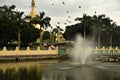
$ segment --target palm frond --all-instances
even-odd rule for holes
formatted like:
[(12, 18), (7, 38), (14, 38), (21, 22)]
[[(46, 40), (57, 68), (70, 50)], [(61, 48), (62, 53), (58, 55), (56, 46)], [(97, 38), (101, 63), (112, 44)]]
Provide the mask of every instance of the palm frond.
[(42, 19), (44, 18), (45, 14), (44, 12), (39, 12), (39, 18)]

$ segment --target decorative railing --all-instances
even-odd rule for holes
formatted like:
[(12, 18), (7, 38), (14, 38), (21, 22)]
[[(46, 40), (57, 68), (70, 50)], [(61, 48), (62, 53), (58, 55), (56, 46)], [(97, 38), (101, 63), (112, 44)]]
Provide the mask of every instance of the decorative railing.
[[(103, 47), (101, 48), (95, 47), (97, 48), (87, 47), (88, 48), (79, 47), (79, 49), (78, 47), (79, 51), (86, 51), (84, 52), (89, 51), (90, 51), (90, 54), (97, 54), (110, 55), (120, 55), (120, 49), (117, 47), (113, 48), (111, 47), (107, 48)], [(66, 52), (67, 53), (69, 54), (70, 53), (72, 49), (67, 49)]]
[(17, 46), (15, 50), (7, 50), (5, 46), (2, 51), (1, 49), (0, 52), (0, 56), (13, 56), (18, 55), (16, 56), (20, 55), (18, 56), (27, 55), (47, 55), (54, 54), (58, 54), (58, 47), (56, 47), (53, 51), (53, 48), (52, 50), (50, 46), (47, 50), (41, 50), (40, 47), (36, 47), (38, 48), (35, 50), (30, 50), (30, 46), (29, 48), (28, 46), (26, 50), (19, 50)]
[[(40, 47), (36, 47), (38, 48), (35, 50), (31, 50), (30, 47), (26, 47), (28, 48), (25, 50), (19, 50), (17, 46), (15, 50), (7, 50), (5, 46), (2, 51), (1, 49), (0, 52), (0, 56), (5, 56), (20, 55), (44, 55), (55, 54), (59, 54), (60, 51), (57, 46), (55, 49), (51, 49), (51, 47), (50, 47), (46, 50), (41, 50)], [(95, 47), (97, 48), (90, 48), (92, 47), (86, 48), (83, 49), (82, 47), (78, 48), (82, 50), (81, 51), (85, 49), (86, 50), (91, 51), (91, 54), (95, 54), (108, 55), (120, 55), (120, 49), (118, 47), (114, 48), (111, 47), (107, 48), (104, 47), (100, 48)], [(62, 52), (62, 54), (67, 53), (68, 55), (71, 51), (71, 48), (70, 50), (68, 49), (64, 49)]]
[(108, 48), (102, 47), (104, 48), (99, 48), (95, 47), (97, 48), (93, 49), (93, 53), (96, 54), (111, 55), (120, 55), (120, 49), (118, 47), (114, 48), (110, 47)]

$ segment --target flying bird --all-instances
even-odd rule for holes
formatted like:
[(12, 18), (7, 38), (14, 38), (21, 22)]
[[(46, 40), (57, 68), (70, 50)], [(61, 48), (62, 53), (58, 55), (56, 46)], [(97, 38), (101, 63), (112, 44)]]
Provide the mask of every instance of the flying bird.
[(71, 16), (68, 16), (69, 19)]
[(96, 14), (96, 10), (94, 13)]
[(68, 21), (67, 19), (66, 21)]
[(52, 2), (52, 7), (54, 5)]
[(71, 23), (71, 21), (68, 22)]
[(68, 23), (63, 23), (66, 25)]
[(60, 22), (56, 22), (59, 24), (60, 24)]
[(81, 6), (78, 7), (81, 8)]
[(65, 2), (63, 2), (61, 3), (65, 5)]
[(69, 13), (69, 11), (66, 11), (66, 13)]

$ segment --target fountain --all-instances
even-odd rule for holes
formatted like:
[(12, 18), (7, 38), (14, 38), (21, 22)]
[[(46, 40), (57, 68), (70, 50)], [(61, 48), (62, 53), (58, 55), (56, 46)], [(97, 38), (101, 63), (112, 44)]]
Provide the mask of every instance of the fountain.
[(86, 39), (81, 36), (82, 35), (77, 35), (76, 40), (74, 44), (74, 46), (70, 53), (70, 55), (69, 55), (72, 60), (74, 64), (86, 64), (88, 61), (90, 57), (91, 53), (93, 53), (91, 49), (94, 45), (93, 43), (93, 39)]

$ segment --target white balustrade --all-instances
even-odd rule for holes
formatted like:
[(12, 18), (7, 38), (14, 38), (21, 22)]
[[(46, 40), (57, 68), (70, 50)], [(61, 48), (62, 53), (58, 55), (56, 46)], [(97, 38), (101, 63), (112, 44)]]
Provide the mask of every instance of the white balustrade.
[(15, 50), (7, 50), (7, 48), (5, 47), (3, 47), (3, 50), (0, 50), (0, 56), (6, 56), (19, 55), (45, 55), (54, 54), (58, 54), (58, 47), (56, 47), (53, 51), (50, 46), (48, 49), (49, 50), (41, 50), (40, 47), (37, 47), (37, 50), (30, 50), (30, 46), (29, 48), (28, 46), (26, 50), (19, 50), (17, 46)]

